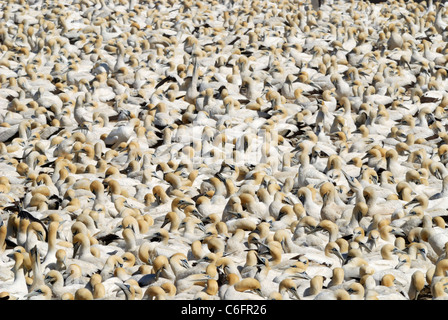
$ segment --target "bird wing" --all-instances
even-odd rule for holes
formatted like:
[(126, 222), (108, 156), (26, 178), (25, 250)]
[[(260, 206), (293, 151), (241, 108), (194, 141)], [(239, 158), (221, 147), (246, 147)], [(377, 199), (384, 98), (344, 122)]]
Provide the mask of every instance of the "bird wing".
[(3, 129), (5, 130), (0, 131), (0, 142), (4, 142), (8, 141), (12, 138), (18, 134), (18, 124), (13, 126)]

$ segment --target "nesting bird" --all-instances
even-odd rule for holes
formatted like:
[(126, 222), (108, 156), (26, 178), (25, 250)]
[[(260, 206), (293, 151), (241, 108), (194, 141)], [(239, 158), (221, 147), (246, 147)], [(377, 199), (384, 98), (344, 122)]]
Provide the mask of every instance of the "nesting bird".
[(12, 299), (134, 300), (175, 299), (445, 299), (448, 243), (446, 216), (448, 142), (446, 108), (448, 104), (446, 9), (442, 2), (398, 1), (253, 1), (162, 1), (145, 3), (101, 0), (92, 3), (64, 0), (56, 2), (2, 3), (0, 30), (0, 249), (0, 296)]

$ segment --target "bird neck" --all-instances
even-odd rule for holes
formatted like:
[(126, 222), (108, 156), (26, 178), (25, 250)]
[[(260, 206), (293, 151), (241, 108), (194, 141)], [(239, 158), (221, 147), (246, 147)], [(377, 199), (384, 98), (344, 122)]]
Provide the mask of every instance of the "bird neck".
[(23, 267), (19, 267), (14, 270), (14, 284), (22, 283), (26, 283), (25, 273)]

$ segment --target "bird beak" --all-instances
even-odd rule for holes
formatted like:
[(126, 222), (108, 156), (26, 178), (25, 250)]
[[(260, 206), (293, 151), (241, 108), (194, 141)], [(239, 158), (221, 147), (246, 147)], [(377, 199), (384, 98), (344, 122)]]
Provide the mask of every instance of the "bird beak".
[(258, 295), (263, 298), (264, 298), (264, 297), (260, 289), (254, 289), (253, 291)]
[(265, 265), (265, 261), (261, 258), (260, 258), (258, 254), (256, 256), (257, 262), (258, 264), (263, 266)]
[(237, 212), (229, 211), (226, 212), (228, 213), (235, 217), (236, 218), (241, 218), (241, 213)]
[[(117, 282), (114, 283), (126, 294), (130, 292), (130, 288), (128, 284), (121, 283)], [(113, 291), (117, 291), (119, 290), (115, 290)]]
[(300, 297), (296, 289), (297, 288), (289, 288), (289, 290), (294, 296), (295, 297), (299, 300), (300, 300)]
[[(406, 233), (402, 230), (393, 229), (392, 232), (395, 236), (403, 237), (405, 238), (407, 237)], [(397, 249), (398, 251), (398, 253), (405, 253), (404, 251)]]
[(169, 219), (164, 219), (163, 224), (162, 222), (161, 228), (162, 228), (170, 222)]
[(205, 233), (206, 231), (204, 224), (201, 222), (202, 223), (198, 223), (197, 226), (201, 231)]
[(37, 236), (40, 241), (45, 241), (44, 235), (42, 233), (38, 232), (37, 231)]
[(426, 252), (424, 252), (420, 251), (421, 256), (422, 256), (424, 261), (428, 260), (427, 259), (426, 254), (427, 256)]
[(434, 173), (435, 177), (440, 180), (443, 180), (443, 177), (439, 170), (436, 170)]
[(180, 200), (179, 202), (179, 206), (180, 208), (184, 208), (190, 205), (194, 205), (194, 204), (184, 200)]
[(370, 154), (369, 156), (369, 153), (368, 153), (362, 157), (361, 160), (365, 160), (365, 159), (369, 158)]
[(317, 226), (315, 227), (309, 231), (308, 232), (307, 234), (312, 234), (322, 230), (324, 229), (320, 226)]
[(289, 197), (285, 197), (284, 200), (287, 204), (291, 205), (295, 205), (294, 204), (290, 198)]
[(398, 264), (396, 265), (394, 269), (398, 269), (403, 265), (405, 264), (406, 260), (402, 259), (404, 260), (399, 260)]
[(36, 290), (33, 290), (33, 291), (25, 295), (24, 294), (24, 298), (28, 298), (39, 295), (41, 293)]
[(37, 261), (38, 257), (38, 255), (37, 246), (34, 246), (30, 251), (32, 257)]
[(80, 243), (78, 242), (76, 243), (75, 244), (73, 248), (73, 253), (72, 258), (76, 258), (75, 257), (80, 247)]
[(407, 208), (409, 205), (417, 203), (417, 200), (416, 199), (412, 199), (412, 200), (405, 204), (404, 207), (405, 208)]
[(158, 270), (157, 270), (155, 274), (155, 276), (156, 282), (158, 280), (163, 268), (162, 268)]
[(356, 213), (356, 217), (355, 215), (356, 221), (358, 221), (359, 222), (362, 218), (363, 217), (361, 212), (359, 211), (357, 212)]
[(296, 273), (294, 276), (294, 278), (298, 278), (307, 280), (311, 280), (312, 278), (305, 272), (307, 271), (301, 271), (303, 272)]
[(345, 260), (340, 251), (336, 249), (337, 250), (333, 250), (333, 252), (341, 261), (343, 265), (345, 261)]
[(193, 211), (192, 209), (192, 214), (198, 218), (198, 219), (202, 219), (203, 217), (201, 213), (195, 209)]
[[(371, 250), (366, 244), (365, 244), (361, 242), (359, 242), (359, 245), (367, 250), (367, 252), (369, 252), (370, 254)], [(375, 245), (374, 242), (373, 245)]]
[(278, 215), (277, 220), (277, 221), (281, 220), (282, 217), (286, 215), (286, 213), (284, 212), (282, 212)]
[(112, 230), (111, 229), (111, 233), (113, 233), (113, 234), (117, 232), (122, 229), (122, 226), (121, 225), (116, 227)]
[(395, 247), (392, 252), (396, 254), (405, 254), (405, 252), (404, 251), (399, 249)]
[(181, 265), (188, 269), (188, 268), (192, 268), (191, 267), (189, 264), (187, 260), (183, 259), (181, 261)]

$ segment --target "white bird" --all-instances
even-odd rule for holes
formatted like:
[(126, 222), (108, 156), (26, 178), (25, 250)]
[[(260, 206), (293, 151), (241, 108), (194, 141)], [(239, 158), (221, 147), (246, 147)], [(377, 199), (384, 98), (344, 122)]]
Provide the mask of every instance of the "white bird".
[(12, 270), (14, 274), (13, 278), (7, 281), (3, 282), (0, 288), (1, 292), (5, 291), (14, 296), (20, 298), (25, 296), (28, 292), (28, 287), (25, 276), (24, 265), (24, 256), (19, 252), (13, 252), (12, 257), (14, 260), (14, 265)]
[(136, 136), (135, 128), (140, 125), (140, 120), (136, 118), (130, 120), (127, 124), (118, 126), (111, 130), (104, 140), (105, 144), (113, 149), (117, 148), (122, 142), (129, 143), (130, 139)]

